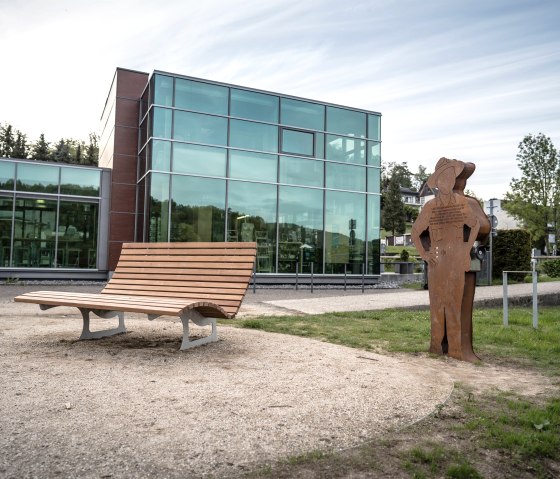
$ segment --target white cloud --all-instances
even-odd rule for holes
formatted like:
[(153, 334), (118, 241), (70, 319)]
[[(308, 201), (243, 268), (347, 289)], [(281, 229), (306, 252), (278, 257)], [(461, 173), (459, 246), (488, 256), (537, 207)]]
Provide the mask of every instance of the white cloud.
[(206, 0), (202, 2), (129, 0), (84, 2), (66, 0), (17, 2), (0, 0), (0, 43), (3, 47), (3, 71), (0, 77), (0, 121), (9, 122), (35, 139), (43, 131), (51, 142), (61, 137), (86, 138), (88, 133), (96, 128), (116, 66), (146, 71), (163, 70), (382, 112), (383, 161), (406, 161), (413, 171), (421, 163), (430, 170), (440, 156), (450, 156), (476, 162), (478, 168), (469, 185), (479, 196), (501, 196), (517, 172), (515, 157), (519, 141), (528, 133), (545, 132), (560, 149), (558, 114), (560, 103), (560, 35), (557, 28), (560, 12), (554, 0), (536, 2), (520, 0), (475, 1), (468, 2), (387, 0), (343, 2), (335, 0), (298, 1), (292, 0)]

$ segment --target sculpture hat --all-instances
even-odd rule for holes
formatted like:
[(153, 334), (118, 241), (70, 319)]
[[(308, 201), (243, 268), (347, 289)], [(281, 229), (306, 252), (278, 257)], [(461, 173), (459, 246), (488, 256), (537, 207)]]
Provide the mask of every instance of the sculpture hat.
[(443, 157), (438, 160), (436, 165), (434, 173), (428, 178), (427, 183), (428, 187), (432, 189), (436, 187), (438, 177), (445, 171), (450, 168), (454, 168), (455, 177), (459, 176), (463, 170), (465, 166), (463, 162), (455, 159), (448, 159)]

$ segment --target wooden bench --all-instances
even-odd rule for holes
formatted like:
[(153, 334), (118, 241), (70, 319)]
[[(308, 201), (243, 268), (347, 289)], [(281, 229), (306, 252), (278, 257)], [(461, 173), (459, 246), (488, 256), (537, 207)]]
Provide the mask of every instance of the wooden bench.
[[(181, 319), (183, 326), (183, 340), (180, 349), (186, 349), (217, 340), (216, 318), (233, 318), (237, 314), (247, 289), (253, 271), (256, 253), (256, 244), (247, 242), (201, 243), (190, 242), (186, 243), (124, 243), (115, 272), (105, 288), (97, 294), (46, 291), (30, 292), (13, 298), (17, 302), (38, 303), (43, 310), (58, 306), (73, 306), (79, 309), (83, 318), (83, 328), (80, 339), (91, 339), (105, 337), (126, 332), (124, 317), (125, 312), (145, 313), (151, 321), (160, 316), (175, 316)], [(90, 312), (104, 319), (118, 316), (119, 322), (118, 327), (94, 332), (90, 331)], [(200, 326), (212, 325), (211, 335), (195, 340), (189, 340), (189, 320)]]

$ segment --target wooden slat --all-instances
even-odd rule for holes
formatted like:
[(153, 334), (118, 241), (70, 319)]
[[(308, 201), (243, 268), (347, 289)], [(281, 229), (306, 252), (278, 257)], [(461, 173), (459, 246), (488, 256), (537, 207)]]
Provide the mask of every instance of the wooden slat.
[(179, 258), (181, 262), (188, 263), (201, 262), (205, 263), (212, 262), (237, 264), (235, 263), (251, 264), (250, 256), (234, 256), (218, 255), (214, 256), (208, 255), (193, 256), (179, 255), (150, 254), (148, 255), (129, 255), (121, 256), (120, 262), (143, 262), (147, 260), (151, 262), (176, 262)]
[(129, 256), (130, 255), (167, 255), (174, 256), (178, 255), (201, 256), (234, 256), (239, 257), (250, 256), (254, 254), (256, 248), (248, 249), (232, 249), (228, 248), (214, 249), (202, 249), (180, 248), (175, 249), (157, 248), (144, 248), (140, 249), (136, 248), (137, 249), (124, 249), (121, 251), (121, 255)]
[(254, 242), (166, 242), (160, 242), (156, 243), (123, 243), (123, 249), (133, 248), (134, 249), (166, 248), (175, 249), (179, 248), (198, 249), (216, 249), (225, 248), (233, 250), (236, 249), (256, 249), (256, 246)]
[[(152, 296), (165, 298), (166, 297), (183, 298), (205, 300), (221, 305), (225, 304), (230, 305), (234, 305), (239, 304), (243, 297), (243, 295), (231, 296), (227, 295), (199, 293), (192, 293), (185, 291), (176, 292), (156, 291), (145, 289), (147, 290), (136, 290), (134, 296)], [(112, 288), (108, 291), (106, 287), (100, 294), (106, 294), (119, 295), (131, 295), (131, 290), (125, 289), (120, 289)]]
[[(247, 270), (251, 271), (253, 267), (253, 263), (249, 262), (237, 263), (217, 262), (211, 261), (206, 262), (196, 261), (185, 261), (185, 258), (181, 258), (181, 261), (175, 260), (164, 265), (167, 268), (203, 268), (211, 270), (216, 269), (234, 269), (242, 271)], [(143, 261), (134, 261), (120, 260), (117, 266), (134, 267), (161, 267), (162, 263), (158, 261), (153, 261), (148, 257)]]
[(242, 298), (244, 292), (237, 289), (232, 290), (219, 288), (220, 289), (210, 288), (187, 288), (180, 286), (175, 286), (161, 285), (157, 283), (151, 285), (147, 284), (118, 284), (110, 283), (104, 288), (104, 292), (110, 289), (127, 289), (137, 293), (130, 293), (133, 294), (140, 294), (139, 291), (153, 291), (171, 293), (175, 293), (187, 291), (193, 294), (204, 294), (218, 298), (233, 299)]
[(213, 284), (219, 287), (223, 284), (239, 284), (239, 288), (245, 288), (244, 282), (246, 285), (248, 275), (242, 276), (210, 276), (197, 274), (193, 275), (189, 274), (167, 274), (147, 273), (136, 272), (114, 272), (111, 282), (124, 280), (122, 281), (149, 281), (152, 285), (154, 281), (181, 281), (190, 283), (194, 285), (198, 283), (203, 284)]
[(202, 277), (219, 276), (227, 276), (229, 281), (229, 276), (249, 278), (252, 274), (252, 270), (246, 270), (242, 271), (236, 270), (227, 270), (225, 269), (208, 271), (202, 268), (190, 268), (181, 270), (173, 269), (168, 267), (162, 268), (158, 268), (157, 266), (147, 267), (124, 267), (117, 265), (115, 273), (154, 274), (174, 274), (193, 275)]
[(162, 280), (154, 281), (154, 278), (149, 278), (149, 276), (145, 276), (146, 279), (123, 278), (123, 279), (113, 277), (111, 280), (111, 285), (122, 285), (126, 284), (131, 286), (138, 285), (148, 285), (153, 286), (154, 284), (160, 287), (164, 287), (168, 286), (173, 287), (179, 287), (183, 289), (188, 289), (192, 291), (198, 288), (202, 291), (214, 290), (218, 289), (222, 291), (243, 291), (247, 288), (243, 284), (232, 282), (234, 283), (195, 281), (175, 280), (171, 281), (167, 280)]

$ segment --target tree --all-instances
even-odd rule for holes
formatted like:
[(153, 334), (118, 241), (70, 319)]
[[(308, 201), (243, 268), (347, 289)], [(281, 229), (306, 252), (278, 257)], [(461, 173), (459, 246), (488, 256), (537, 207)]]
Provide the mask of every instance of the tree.
[(51, 155), (49, 147), (49, 143), (45, 141), (45, 137), (43, 133), (41, 133), (39, 138), (32, 147), (31, 158), (35, 160), (43, 161), (47, 161), (51, 160)]
[(406, 161), (400, 164), (393, 162), (388, 164), (387, 168), (384, 167), (382, 183), (382, 189), (387, 189), (391, 179), (395, 178), (399, 185), (404, 188), (413, 188), (412, 174), (408, 168)]
[(29, 154), (29, 150), (26, 135), (21, 132), (22, 131), (16, 130), (16, 138), (12, 150), (11, 155), (13, 158), (26, 159)]
[(14, 147), (15, 143), (13, 132), (13, 128), (11, 124), (7, 124), (0, 128), (0, 157), (12, 157), (12, 151)]
[(432, 173), (428, 173), (426, 167), (422, 166), (424, 165), (419, 165), (418, 168), (417, 173), (413, 174), (413, 187), (417, 190), (415, 191), (420, 191), (420, 189), (425, 182), (429, 177)]
[(52, 156), (53, 160), (57, 162), (70, 163), (72, 162), (72, 158), (69, 149), (69, 142), (61, 138), (56, 146)]
[(544, 241), (548, 252), (551, 252), (547, 233), (548, 225), (552, 224), (553, 231), (558, 235), (558, 223), (560, 211), (560, 158), (557, 151), (549, 137), (540, 133), (535, 136), (528, 134), (519, 144), (519, 150), (517, 156), (518, 165), (522, 173), (521, 179), (512, 178), (510, 185), (511, 191), (505, 195), (504, 209), (518, 220), (522, 221), (531, 235), (533, 242)]
[(98, 165), (98, 156), (99, 150), (98, 143), (99, 137), (94, 133), (89, 133), (89, 139), (90, 141), (88, 146), (86, 147), (86, 151), (84, 159), (84, 163), (88, 165)]
[(391, 231), (393, 235), (398, 234), (404, 234), (406, 230), (406, 223), (405, 225), (406, 215), (405, 206), (401, 199), (399, 177), (394, 175), (389, 181), (387, 189), (383, 194), (383, 207), (382, 216), (383, 228), (387, 231)]

